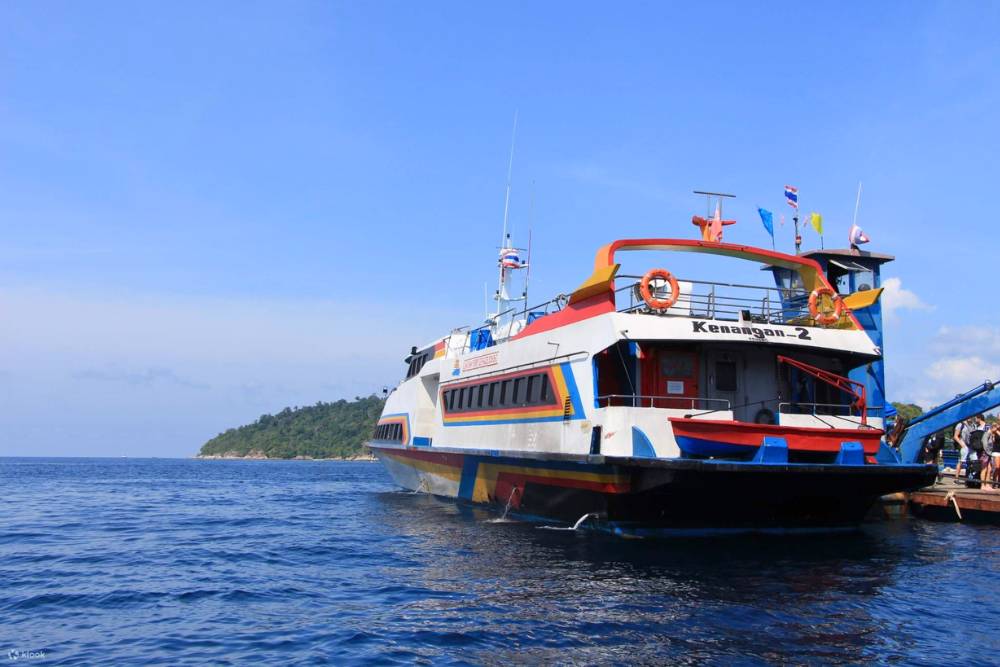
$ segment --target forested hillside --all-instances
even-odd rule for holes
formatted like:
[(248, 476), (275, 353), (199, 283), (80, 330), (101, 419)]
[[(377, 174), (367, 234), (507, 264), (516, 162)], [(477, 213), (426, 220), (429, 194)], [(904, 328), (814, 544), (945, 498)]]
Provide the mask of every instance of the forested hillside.
[(231, 457), (244, 456), (264, 458), (342, 458), (362, 455), (362, 444), (371, 434), (384, 402), (374, 395), (349, 402), (345, 400), (292, 409), (287, 407), (276, 415), (262, 415), (256, 422), (228, 430), (205, 443), (198, 454), (203, 457)]

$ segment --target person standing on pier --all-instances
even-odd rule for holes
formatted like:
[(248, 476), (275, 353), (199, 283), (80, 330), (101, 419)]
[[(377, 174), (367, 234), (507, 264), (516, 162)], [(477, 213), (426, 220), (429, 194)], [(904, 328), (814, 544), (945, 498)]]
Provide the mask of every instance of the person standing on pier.
[[(987, 434), (987, 425), (984, 416), (980, 413), (955, 429), (955, 439), (961, 446), (959, 461), (956, 466), (956, 473), (955, 484), (961, 484), (961, 473), (963, 464), (969, 467), (969, 473), (982, 479), (981, 465), (979, 475), (975, 474), (975, 467), (979, 466), (984, 449), (983, 442)], [(975, 457), (970, 460), (970, 456)]]
[(953, 439), (960, 449), (958, 459), (955, 470), (955, 484), (962, 484), (961, 476), (964, 463), (969, 453), (969, 449), (967, 443), (967, 439), (974, 429), (974, 417), (956, 424), (953, 434)]
[(996, 484), (1000, 467), (1000, 421), (995, 421), (990, 427), (983, 439), (984, 449), (984, 454), (982, 458), (981, 488), (985, 489), (996, 488)]

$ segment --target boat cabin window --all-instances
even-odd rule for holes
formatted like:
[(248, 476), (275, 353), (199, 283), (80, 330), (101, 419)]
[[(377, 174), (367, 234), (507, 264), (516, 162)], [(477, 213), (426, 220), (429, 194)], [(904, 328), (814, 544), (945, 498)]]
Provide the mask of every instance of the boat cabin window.
[(489, 386), (489, 390), (488, 401), (487, 403), (489, 407), (495, 407), (499, 399), (499, 382), (492, 382)]
[(484, 411), (518, 407), (554, 405), (558, 402), (552, 389), (548, 371), (539, 372), (525, 373), (516, 377), (502, 380), (487, 380), (443, 391), (441, 404), (446, 414), (470, 411)]
[(737, 367), (735, 362), (719, 360), (715, 364), (715, 388), (717, 391), (730, 392), (734, 392), (738, 390), (737, 381)]
[(403, 438), (402, 424), (398, 423), (385, 423), (377, 425), (374, 432), (374, 439), (378, 440), (389, 441), (402, 442)]
[(427, 361), (431, 358), (432, 351), (428, 350), (413, 356), (410, 359), (406, 378), (408, 379), (418, 374)]
[(513, 403), (516, 405), (521, 403), (524, 399), (524, 393), (523, 391), (525, 382), (525, 378), (515, 378), (513, 386)]
[(539, 402), (544, 404), (548, 402), (550, 398), (549, 387), (549, 379), (547, 375), (542, 375), (539, 388)]
[(665, 377), (690, 377), (694, 375), (694, 356), (690, 355), (665, 355), (660, 357), (661, 374)]

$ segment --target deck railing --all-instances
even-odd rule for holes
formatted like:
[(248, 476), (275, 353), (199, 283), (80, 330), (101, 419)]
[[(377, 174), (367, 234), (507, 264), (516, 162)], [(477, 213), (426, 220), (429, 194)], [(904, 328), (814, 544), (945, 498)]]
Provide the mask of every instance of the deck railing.
[[(778, 406), (779, 413), (788, 414), (806, 414), (828, 416), (853, 416), (860, 417), (860, 413), (852, 405), (839, 403), (791, 402), (780, 402)], [(868, 416), (882, 417), (883, 407), (869, 406), (866, 409)]]
[[(677, 301), (672, 307), (662, 312), (650, 310), (639, 294), (640, 276), (620, 275), (615, 278), (621, 286), (615, 289), (616, 311), (621, 312), (647, 312), (655, 315), (737, 321), (753, 324), (792, 324), (812, 327), (815, 323), (808, 311), (808, 292), (799, 288), (780, 288), (678, 278), (681, 288)], [(452, 334), (464, 331), (467, 336), (464, 347), (468, 352), (485, 349), (512, 337), (535, 319), (560, 311), (568, 304), (569, 295), (560, 294), (548, 301), (526, 308), (512, 307), (495, 317), (504, 323), (498, 328), (488, 322), (478, 328), (461, 327)], [(670, 287), (663, 285), (654, 288), (655, 295), (662, 298), (668, 295)], [(489, 330), (489, 336), (476, 336), (477, 332)]]
[(599, 396), (596, 399), (598, 407), (651, 407), (685, 409), (718, 410), (730, 410), (730, 400), (724, 399), (702, 397), (668, 396), (656, 396), (625, 394), (608, 394)]
[[(662, 314), (667, 315), (726, 320), (747, 320), (751, 322), (777, 324), (795, 323), (809, 325), (813, 323), (808, 311), (808, 293), (801, 289), (787, 289), (710, 281), (689, 280), (678, 278), (681, 288), (676, 303)], [(641, 297), (639, 289), (641, 276), (622, 275), (617, 278), (633, 281), (616, 289), (616, 304), (618, 312), (641, 312), (650, 310)], [(661, 285), (653, 290), (655, 296), (662, 298), (669, 295), (669, 286)], [(623, 303), (627, 295), (628, 304)]]

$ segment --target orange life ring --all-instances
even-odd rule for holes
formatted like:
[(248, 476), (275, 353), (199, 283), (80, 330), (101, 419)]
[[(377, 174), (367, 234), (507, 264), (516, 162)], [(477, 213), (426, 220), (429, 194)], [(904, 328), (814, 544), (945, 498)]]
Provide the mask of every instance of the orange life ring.
[[(809, 313), (817, 323), (823, 326), (828, 326), (834, 324), (839, 321), (842, 315), (843, 307), (843, 302), (840, 296), (830, 287), (819, 287), (811, 292), (808, 301)], [(819, 298), (824, 295), (828, 296), (833, 300), (834, 308), (832, 312), (824, 313), (820, 312), (818, 306)]]
[[(652, 269), (643, 276), (640, 285), (640, 294), (645, 302), (651, 309), (658, 310), (664, 310), (668, 309), (675, 304), (679, 296), (679, 287), (678, 282), (674, 276), (668, 271), (664, 269)], [(658, 278), (669, 282), (671, 293), (669, 297), (663, 299), (654, 297), (650, 289), (650, 281)]]

